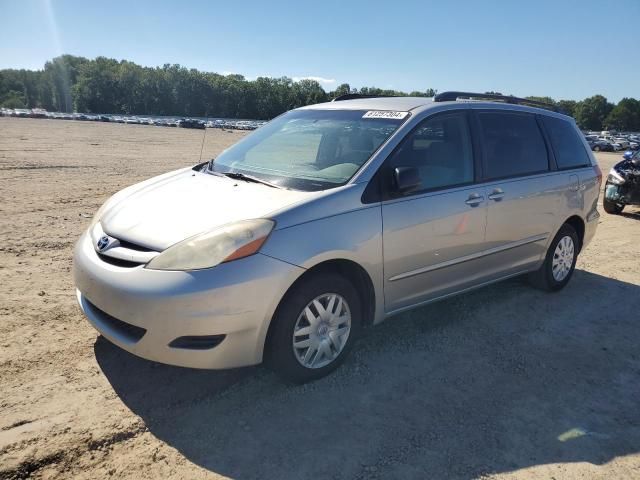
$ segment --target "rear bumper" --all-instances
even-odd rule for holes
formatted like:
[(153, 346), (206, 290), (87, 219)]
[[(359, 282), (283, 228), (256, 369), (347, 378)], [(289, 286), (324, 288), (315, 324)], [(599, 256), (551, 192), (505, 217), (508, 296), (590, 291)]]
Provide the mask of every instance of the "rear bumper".
[[(150, 360), (187, 367), (221, 369), (253, 365), (261, 362), (266, 335), (271, 318), (280, 300), (288, 288), (304, 270), (300, 268), (264, 255), (258, 254), (210, 269), (190, 272), (148, 270), (142, 267), (124, 268), (105, 263), (97, 256), (88, 235), (84, 233), (75, 248), (73, 272), (79, 305), (91, 324), (108, 340), (131, 353)], [(177, 348), (170, 345), (175, 339), (185, 337), (224, 336), (222, 341), (211, 348)]]
[(598, 223), (600, 218), (600, 214), (596, 210), (591, 216), (587, 217), (587, 221), (585, 223), (585, 229), (584, 236), (581, 249), (584, 249), (591, 241), (595, 235)]

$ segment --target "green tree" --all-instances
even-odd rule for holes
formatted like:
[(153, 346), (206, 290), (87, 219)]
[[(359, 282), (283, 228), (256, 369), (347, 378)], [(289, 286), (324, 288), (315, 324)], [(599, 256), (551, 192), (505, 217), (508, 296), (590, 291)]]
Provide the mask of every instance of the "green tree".
[(348, 94), (352, 93), (350, 85), (347, 83), (343, 83), (337, 87), (335, 91), (331, 92), (330, 96), (332, 97), (330, 98), (335, 98), (339, 96)]
[(51, 60), (45, 63), (43, 75), (43, 96), (44, 94), (43, 103), (45, 108), (63, 112), (71, 112), (73, 108), (72, 86), (76, 84), (80, 66), (88, 62), (87, 58), (68, 55), (62, 55)]
[(90, 113), (123, 113), (122, 105), (123, 95), (118, 86), (120, 65), (116, 60), (98, 56), (94, 61), (88, 62), (80, 66), (77, 82), (72, 88), (74, 98), (75, 110)]
[(554, 99), (550, 97), (546, 96), (527, 96), (526, 99), (534, 101), (552, 105), (556, 105), (556, 103)]
[(560, 100), (556, 103), (558, 107), (569, 115), (575, 117), (575, 114), (577, 106), (577, 102), (572, 100)]
[[(393, 96), (408, 95), (405, 92), (371, 86), (362, 87), (359, 91), (345, 82), (331, 92), (326, 93), (316, 81), (306, 79), (295, 82), (289, 77), (274, 78), (262, 77), (249, 81), (241, 75), (226, 75), (189, 69), (176, 64), (169, 64), (155, 68), (143, 67), (132, 62), (101, 57), (91, 59), (70, 55), (62, 55), (46, 62), (43, 70), (26, 70), (8, 69), (0, 70), (0, 105), (12, 108), (28, 108), (41, 107), (52, 110), (69, 112), (73, 110), (92, 113), (115, 113), (149, 115), (199, 116), (237, 118), (270, 119), (289, 109), (330, 100), (340, 95), (355, 93)], [(638, 101), (630, 98), (624, 99), (614, 108), (603, 96), (597, 95), (580, 102), (562, 100), (555, 102), (549, 97), (527, 97), (534, 100), (556, 104), (575, 117), (581, 127), (598, 130), (604, 126), (621, 130), (640, 130), (638, 107)], [(411, 91), (409, 95), (431, 97), (437, 92), (430, 88), (423, 91)]]
[(640, 131), (640, 101), (632, 98), (623, 98), (611, 111), (604, 120), (604, 124), (605, 128), (623, 131)]
[(613, 108), (613, 105), (607, 101), (605, 97), (601, 95), (595, 95), (584, 100), (578, 103), (575, 110), (575, 118), (580, 128), (590, 130), (602, 130), (604, 121)]
[(25, 102), (24, 97), (22, 92), (14, 90), (8, 90), (0, 99), (0, 104), (8, 108), (13, 108), (11, 109), (20, 108), (25, 108)]

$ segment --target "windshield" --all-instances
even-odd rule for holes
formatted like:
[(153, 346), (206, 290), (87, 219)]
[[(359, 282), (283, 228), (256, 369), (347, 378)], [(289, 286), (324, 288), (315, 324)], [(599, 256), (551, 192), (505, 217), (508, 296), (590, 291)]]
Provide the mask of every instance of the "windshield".
[(345, 184), (409, 115), (405, 112), (374, 112), (363, 110), (310, 110), (291, 111), (271, 121), (222, 153), (208, 166), (211, 171), (219, 173), (242, 173), (282, 187), (308, 191), (323, 190)]

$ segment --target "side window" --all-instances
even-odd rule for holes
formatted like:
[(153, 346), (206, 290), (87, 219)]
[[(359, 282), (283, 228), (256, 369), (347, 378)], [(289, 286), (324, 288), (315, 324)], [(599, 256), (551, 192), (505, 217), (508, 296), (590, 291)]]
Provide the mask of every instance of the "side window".
[(401, 166), (418, 168), (422, 184), (421, 190), (427, 190), (450, 187), (469, 183), (474, 180), (473, 165), (472, 144), (465, 112), (458, 112), (450, 114), (439, 115), (425, 120), (408, 135), (389, 160), (390, 169)]
[(582, 167), (590, 165), (590, 159), (578, 134), (576, 128), (568, 121), (557, 118), (547, 116), (543, 116), (543, 122), (550, 139), (557, 163), (559, 169)]
[(485, 171), (486, 178), (493, 179), (523, 175), (547, 171), (549, 167), (546, 146), (535, 117), (531, 114), (493, 111), (495, 112), (482, 112), (478, 114), (478, 118), (483, 139), (486, 160)]

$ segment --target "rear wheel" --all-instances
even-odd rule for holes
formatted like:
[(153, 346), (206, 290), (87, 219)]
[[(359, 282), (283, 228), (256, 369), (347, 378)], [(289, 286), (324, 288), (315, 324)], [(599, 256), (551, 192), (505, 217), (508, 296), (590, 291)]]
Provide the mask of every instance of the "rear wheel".
[(599, 152), (601, 150), (600, 146), (595, 146), (593, 150), (597, 152)]
[(529, 280), (531, 284), (537, 288), (548, 291), (557, 291), (563, 288), (569, 281), (574, 271), (578, 253), (579, 241), (577, 234), (574, 228), (568, 224), (564, 224), (557, 233), (550, 245), (543, 264), (538, 270), (529, 274)]
[(268, 361), (272, 369), (282, 377), (295, 383), (303, 383), (321, 378), (334, 370), (344, 361), (359, 334), (362, 316), (359, 295), (353, 286), (346, 278), (334, 273), (319, 273), (304, 280), (286, 295), (273, 320), (274, 324), (269, 339)]
[(623, 211), (624, 207), (624, 204), (620, 204), (615, 202), (610, 201), (605, 198), (603, 201), (603, 207), (605, 211), (606, 212), (610, 214), (619, 214)]

